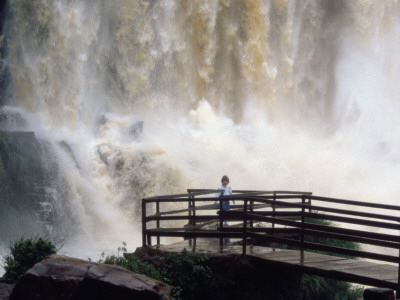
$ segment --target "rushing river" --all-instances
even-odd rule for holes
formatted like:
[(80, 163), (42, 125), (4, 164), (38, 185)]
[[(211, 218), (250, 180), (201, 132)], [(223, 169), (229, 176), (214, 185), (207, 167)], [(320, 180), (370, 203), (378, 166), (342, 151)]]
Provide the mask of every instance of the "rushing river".
[[(34, 131), (37, 137), (51, 146), (59, 172), (48, 192), (57, 215), (56, 223), (62, 224), (61, 238), (65, 237), (63, 252), (93, 259), (103, 250), (115, 249), (125, 240), (130, 251), (140, 244), (140, 200), (145, 196), (183, 192), (188, 188), (216, 188), (223, 174), (230, 175), (232, 189), (296, 190), (311, 191), (315, 194), (356, 200), (397, 204), (400, 197), (400, 55), (400, 2), (367, 0), (203, 0), (139, 0), (94, 1), (72, 0), (9, 0), (2, 39), (3, 58), (0, 71), (9, 73), (9, 83), (0, 103), (6, 111), (21, 114), (27, 122), (12, 129)], [(143, 120), (143, 133), (137, 130)]]

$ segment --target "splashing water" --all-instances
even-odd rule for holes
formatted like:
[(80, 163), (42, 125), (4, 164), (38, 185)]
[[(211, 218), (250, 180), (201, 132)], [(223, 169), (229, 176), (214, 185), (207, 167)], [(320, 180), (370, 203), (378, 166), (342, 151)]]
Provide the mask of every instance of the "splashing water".
[[(9, 53), (7, 59), (12, 78), (12, 98), (8, 100), (9, 109), (19, 111), (27, 120), (26, 130), (34, 130), (37, 136), (51, 144), (59, 167), (59, 178), (51, 191), (60, 220), (68, 218), (73, 235), (66, 241), (65, 251), (80, 256), (102, 249), (115, 248), (124, 240), (132, 247), (139, 246), (140, 234), (139, 202), (143, 196), (183, 192), (188, 188), (215, 188), (223, 174), (229, 174), (233, 189), (278, 189), (311, 191), (318, 195), (396, 204), (399, 197), (400, 129), (399, 79), (400, 75), (400, 5), (399, 1), (261, 0), (233, 1), (229, 0), (197, 1), (79, 1), (69, 0), (47, 1), (10, 0), (5, 30)], [(143, 135), (139, 138), (131, 132), (138, 121), (144, 121)], [(61, 142), (69, 146), (69, 152), (60, 146)]]

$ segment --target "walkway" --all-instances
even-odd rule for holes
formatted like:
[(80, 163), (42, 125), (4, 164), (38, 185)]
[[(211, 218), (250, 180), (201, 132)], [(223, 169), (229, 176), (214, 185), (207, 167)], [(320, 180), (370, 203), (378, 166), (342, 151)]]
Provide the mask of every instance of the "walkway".
[[(257, 246), (247, 246), (247, 256), (262, 260), (265, 263), (280, 267), (316, 275), (347, 281), (364, 285), (384, 287), (390, 288), (396, 290), (398, 278), (398, 266), (390, 264), (381, 264), (363, 260), (353, 259), (348, 259), (340, 257), (304, 251), (295, 250), (291, 250)], [(232, 244), (226, 247), (221, 253), (218, 239), (197, 239), (195, 246), (187, 240), (167, 245), (157, 245), (152, 248), (171, 253), (179, 253), (184, 249), (207, 255), (218, 256), (242, 255), (242, 246), (237, 244)]]
[[(264, 262), (303, 272), (371, 286), (390, 288), (399, 291), (400, 283), (400, 206), (315, 196), (308, 192), (274, 191), (234, 191), (234, 196), (218, 196), (218, 190), (188, 190), (187, 194), (172, 195), (147, 198), (142, 200), (142, 245), (158, 248), (163, 251), (180, 252), (185, 249), (210, 255), (245, 255)], [(186, 240), (170, 245), (161, 245), (162, 239), (167, 237), (180, 237)], [(222, 200), (236, 201), (229, 211), (222, 211)], [(224, 250), (223, 241), (228, 238), (240, 242), (231, 244)], [(252, 246), (252, 244), (273, 246), (278, 244), (280, 249), (262, 246)], [(354, 245), (360, 245), (362, 249), (354, 249)], [(156, 237), (156, 245), (152, 246), (152, 241)], [(226, 226), (226, 219), (230, 225)]]

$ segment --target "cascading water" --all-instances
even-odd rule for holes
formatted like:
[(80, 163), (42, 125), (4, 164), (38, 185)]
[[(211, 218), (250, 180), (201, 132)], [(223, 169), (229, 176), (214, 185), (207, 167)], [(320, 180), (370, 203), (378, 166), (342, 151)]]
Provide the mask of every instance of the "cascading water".
[[(215, 188), (223, 174), (229, 174), (233, 189), (278, 189), (311, 191), (315, 194), (374, 202), (396, 203), (399, 197), (400, 129), (399, 81), (400, 77), (400, 3), (396, 1), (265, 0), (153, 1), (147, 0), (89, 1), (67, 0), (9, 0), (3, 36), (7, 50), (5, 71), (10, 73), (11, 82), (8, 86), (11, 96), (2, 98), (3, 110), (18, 112), (25, 120), (24, 126), (15, 129), (34, 131), (37, 137), (49, 144), (57, 162), (57, 177), (48, 190), (60, 236), (67, 236), (62, 251), (79, 256), (95, 256), (104, 250), (115, 249), (123, 240), (131, 247), (140, 246), (140, 199), (145, 196), (182, 192), (189, 188)], [(144, 121), (143, 134), (138, 135), (135, 126)]]

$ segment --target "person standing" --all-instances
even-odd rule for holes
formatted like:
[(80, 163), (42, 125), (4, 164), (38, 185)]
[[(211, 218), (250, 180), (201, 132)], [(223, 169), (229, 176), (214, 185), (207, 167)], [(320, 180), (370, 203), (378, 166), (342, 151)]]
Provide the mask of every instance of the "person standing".
[[(233, 194), (232, 189), (229, 185), (229, 177), (225, 174), (221, 179), (221, 185), (217, 189), (221, 191), (220, 196), (229, 196)], [(228, 211), (230, 208), (230, 204), (229, 200), (222, 200), (222, 211)], [(225, 237), (223, 241), (224, 251), (228, 250), (227, 246), (230, 244), (230, 239)], [(224, 225), (226, 226), (228, 225), (228, 221), (224, 219)], [(233, 203), (235, 203), (234, 201), (233, 199)]]
[[(226, 175), (224, 175), (221, 180), (221, 184), (222, 183), (218, 188), (218, 190), (224, 191), (222, 192), (221, 192), (220, 196), (225, 196), (232, 195), (232, 189), (229, 185), (229, 177)], [(223, 200), (222, 206), (222, 210), (224, 211), (228, 211), (230, 208), (230, 204), (229, 200)]]

